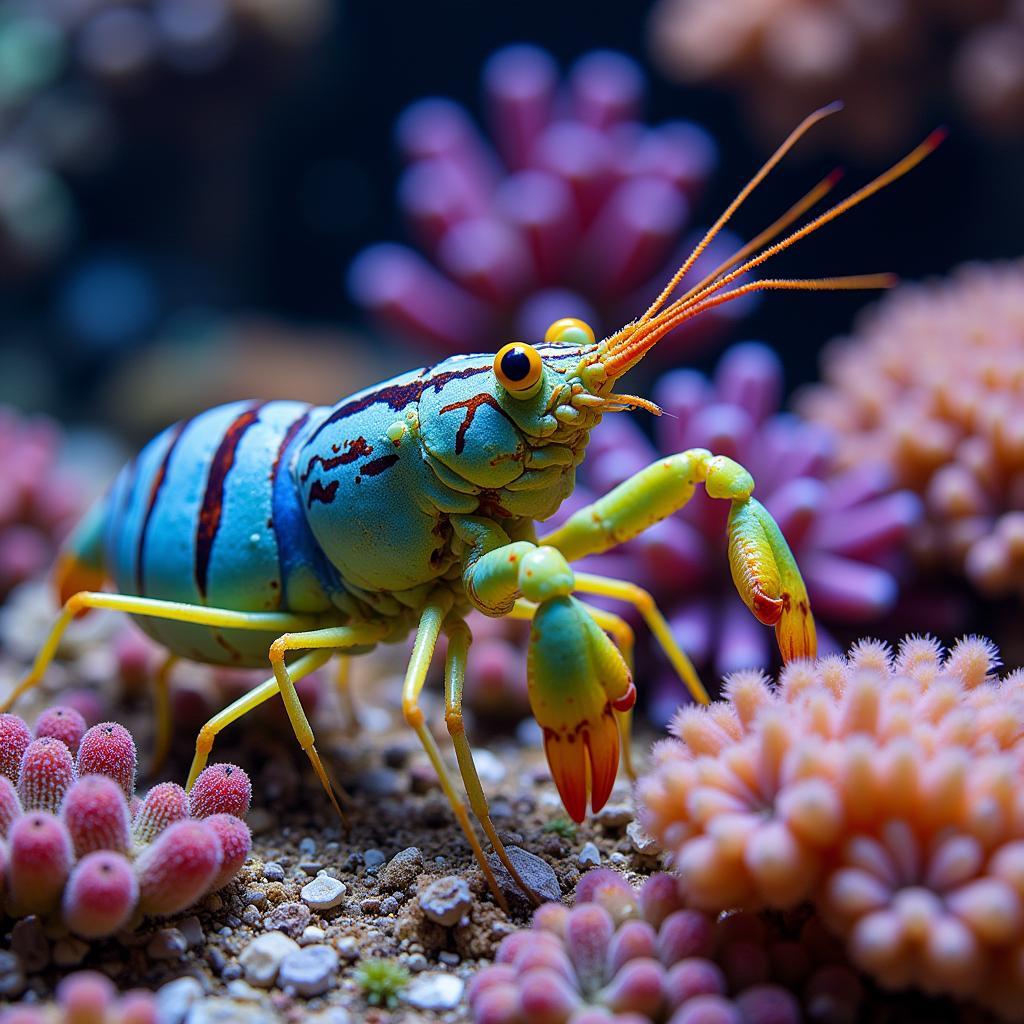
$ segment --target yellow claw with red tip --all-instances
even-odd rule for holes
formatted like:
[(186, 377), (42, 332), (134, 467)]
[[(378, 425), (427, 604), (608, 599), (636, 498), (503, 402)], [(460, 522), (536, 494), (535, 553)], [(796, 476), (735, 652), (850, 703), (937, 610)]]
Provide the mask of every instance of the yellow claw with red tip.
[(615, 645), (597, 625), (581, 603), (570, 596), (557, 596), (540, 604), (533, 619), (527, 661), (530, 707), (543, 730), (545, 751), (553, 778), (569, 816), (577, 822), (582, 822), (587, 812), (588, 799), (594, 812), (604, 806), (612, 790), (619, 763), (619, 732), (614, 712), (631, 709), (636, 696), (629, 669)]
[(772, 515), (755, 499), (733, 500), (728, 522), (728, 556), (734, 583), (743, 601), (758, 620), (766, 625), (774, 625), (779, 649), (784, 661), (815, 657), (817, 649), (815, 625), (805, 584), (789, 547)]

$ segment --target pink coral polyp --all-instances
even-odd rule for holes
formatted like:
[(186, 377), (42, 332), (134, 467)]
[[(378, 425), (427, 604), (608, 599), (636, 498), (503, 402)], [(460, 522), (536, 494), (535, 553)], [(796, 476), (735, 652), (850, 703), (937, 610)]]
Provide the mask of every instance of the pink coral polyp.
[(883, 644), (864, 640), (846, 656), (793, 664), (782, 671), (776, 687), (757, 672), (736, 673), (726, 681), (725, 699), (706, 708), (681, 710), (670, 727), (675, 737), (656, 746), (653, 771), (638, 784), (642, 823), (670, 854), (690, 903), (713, 911), (737, 906), (786, 908), (813, 899), (827, 924), (846, 940), (853, 961), (885, 985), (975, 997), (1001, 1011), (1024, 998), (1024, 936), (1024, 798), (1018, 785), (1024, 758), (1024, 672), (997, 677), (998, 653), (988, 640), (968, 636), (947, 653), (930, 638), (910, 637), (893, 653)]

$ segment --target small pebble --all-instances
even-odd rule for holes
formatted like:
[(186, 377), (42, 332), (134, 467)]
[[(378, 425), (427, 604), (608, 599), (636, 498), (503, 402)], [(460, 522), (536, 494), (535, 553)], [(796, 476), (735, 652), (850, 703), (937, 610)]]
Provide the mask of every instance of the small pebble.
[(58, 940), (53, 947), (53, 962), (59, 967), (70, 967), (79, 965), (84, 959), (90, 948), (87, 943), (73, 937), (69, 937)]
[(326, 937), (326, 932), (321, 928), (314, 926), (309, 926), (303, 932), (298, 941), (301, 947), (322, 942)]
[(243, 974), (243, 968), (236, 963), (231, 964), (226, 964), (221, 971), (221, 978), (226, 982), (231, 983), (241, 978)]
[(329, 945), (313, 945), (301, 949), (288, 955), (281, 964), (278, 979), (280, 986), (285, 989), (293, 990), (295, 994), (304, 997), (320, 995), (328, 990), (339, 965), (338, 955)]
[(363, 856), (363, 862), (365, 867), (368, 872), (373, 872), (379, 869), (386, 861), (386, 857), (382, 851), (374, 848), (371, 848), (364, 851)]
[(264, 877), (267, 881), (274, 882), (282, 882), (285, 877), (285, 871), (281, 864), (271, 861), (264, 864)]
[(411, 1006), (424, 1010), (453, 1010), (461, 1001), (465, 983), (455, 974), (432, 972), (421, 974), (409, 984), (404, 994), (405, 1001)]
[(49, 944), (39, 917), (33, 915), (19, 920), (13, 927), (10, 947), (12, 952), (16, 954), (24, 971), (33, 975), (43, 970), (49, 965), (51, 957)]
[(182, 1024), (194, 1003), (203, 998), (203, 987), (195, 977), (185, 976), (163, 985), (156, 993), (156, 1001), (159, 1020), (164, 1024)]
[(262, 909), (266, 906), (267, 900), (267, 895), (264, 890), (255, 888), (244, 891), (242, 898), (244, 903)]
[(311, 916), (311, 911), (304, 903), (288, 901), (280, 904), (264, 916), (264, 925), (269, 930), (279, 930), (292, 937), (298, 937), (310, 922)]
[(304, 857), (310, 857), (316, 853), (317, 847), (315, 839), (309, 836), (304, 836), (299, 842), (298, 847), (300, 855)]
[(262, 918), (259, 910), (254, 906), (245, 906), (242, 915), (242, 921), (251, 928), (256, 928), (261, 924)]
[(157, 960), (170, 960), (182, 958), (188, 946), (185, 936), (178, 928), (165, 928), (156, 932), (147, 945), (146, 952), (150, 959)]
[(608, 804), (594, 816), (593, 820), (601, 827), (610, 830), (623, 829), (634, 819), (634, 810), (629, 804)]
[(322, 911), (336, 907), (343, 901), (347, 888), (344, 883), (328, 874), (324, 873), (318, 875), (301, 889), (301, 898), (304, 903), (313, 910)]
[(283, 960), (290, 954), (298, 951), (299, 947), (295, 941), (280, 931), (271, 931), (254, 939), (239, 956), (239, 963), (243, 969), (246, 981), (255, 986), (265, 988), (273, 986)]
[(354, 787), (359, 791), (367, 796), (379, 798), (401, 796), (406, 790), (406, 778), (401, 774), (388, 768), (382, 768), (361, 773), (354, 781)]
[(582, 867), (595, 867), (600, 865), (601, 861), (601, 856), (598, 847), (592, 842), (587, 842), (583, 847), (578, 857), (578, 861)]
[[(561, 899), (561, 889), (554, 871), (549, 863), (543, 859), (516, 846), (507, 846), (506, 852), (525, 883), (538, 895), (543, 899), (557, 901)], [(488, 860), (500, 888), (512, 900), (521, 905), (529, 903), (528, 899), (501, 863), (497, 856), (493, 853), (488, 856)]]
[(279, 1015), (254, 1003), (228, 998), (218, 998), (204, 998), (192, 1006), (187, 1019), (188, 1024), (276, 1024)]
[(380, 901), (379, 913), (386, 916), (394, 915), (400, 908), (400, 901), (394, 896), (389, 896)]
[(449, 966), (457, 966), (461, 961), (460, 956), (456, 953), (448, 951), (443, 951), (438, 954), (439, 961)]
[(198, 918), (194, 915), (186, 918), (180, 921), (177, 926), (185, 938), (188, 948), (193, 948), (202, 945), (205, 937), (202, 927)]
[(330, 1007), (320, 1012), (304, 1017), (306, 1024), (353, 1024), (351, 1016), (348, 1011), (341, 1007)]
[(343, 960), (350, 961), (356, 960), (360, 956), (358, 941), (352, 936), (342, 936), (335, 944), (336, 951)]
[(315, 859), (310, 860), (304, 860), (300, 862), (298, 866), (301, 871), (308, 875), (312, 876), (323, 870), (324, 866), (321, 860)]
[(423, 870), (424, 864), (422, 853), (417, 847), (409, 847), (396, 854), (379, 873), (379, 880), (382, 890), (386, 892), (394, 892), (405, 888), (412, 883)]
[(656, 840), (643, 830), (638, 821), (633, 820), (626, 828), (626, 833), (635, 852), (646, 857), (655, 857), (661, 852)]
[(419, 904), (428, 918), (438, 924), (448, 927), (456, 925), (470, 910), (473, 904), (472, 894), (466, 881), (458, 876), (447, 876), (430, 882), (419, 894)]
[(407, 968), (413, 973), (417, 973), (426, 969), (428, 965), (428, 961), (424, 954), (420, 953), (413, 953), (407, 958), (406, 963)]

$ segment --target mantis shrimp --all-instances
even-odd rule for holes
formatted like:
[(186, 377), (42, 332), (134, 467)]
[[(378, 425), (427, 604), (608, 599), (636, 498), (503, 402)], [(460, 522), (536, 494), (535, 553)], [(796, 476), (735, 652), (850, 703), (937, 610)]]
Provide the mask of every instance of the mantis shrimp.
[[(408, 372), (321, 409), (293, 401), (237, 402), (167, 428), (132, 460), (74, 533), (56, 568), (63, 611), (33, 665), (3, 704), (3, 711), (40, 680), (69, 621), (90, 608), (126, 611), (171, 653), (157, 678), (157, 746), (165, 748), (171, 731), (166, 670), (176, 656), (245, 667), (271, 662), (272, 676), (209, 720), (199, 732), (188, 786), (205, 766), (219, 731), (279, 693), (297, 739), (337, 811), (342, 813), (294, 684), (340, 652), (344, 658), (416, 634), (402, 692), (403, 715), (420, 740), (495, 899), (506, 906), (468, 810), (516, 883), (529, 893), (491, 821), (463, 724), (462, 705), (470, 642), (468, 611), (532, 620), (527, 656), (530, 704), (542, 731), (549, 767), (569, 816), (578, 821), (602, 807), (612, 791), (636, 693), (631, 674), (632, 629), (623, 619), (575, 595), (600, 595), (634, 605), (697, 702), (710, 698), (649, 595), (631, 582), (572, 571), (570, 563), (622, 543), (682, 507), (701, 484), (711, 497), (729, 501), (729, 558), (736, 589), (758, 621), (774, 627), (783, 659), (812, 657), (816, 648), (814, 621), (798, 567), (777, 524), (754, 497), (751, 474), (731, 459), (698, 448), (660, 459), (542, 537), (536, 530), (573, 490), (575, 467), (583, 460), (590, 433), (604, 415), (632, 408), (661, 412), (644, 398), (615, 391), (617, 382), (678, 324), (739, 295), (762, 290), (860, 289), (891, 285), (889, 275), (807, 279), (747, 279), (747, 273), (906, 173), (937, 146), (938, 132), (872, 182), (787, 235), (782, 234), (830, 190), (831, 175), (724, 265), (673, 299), (701, 253), (765, 176), (812, 125), (838, 108), (834, 105), (811, 114), (743, 188), (642, 316), (601, 341), (578, 319), (557, 320), (541, 343), (511, 342), (494, 354), (454, 356), (435, 366)], [(446, 634), (445, 716), (469, 806), (459, 793), (418, 702), (441, 633)], [(109, 578), (118, 592), (101, 590)]]

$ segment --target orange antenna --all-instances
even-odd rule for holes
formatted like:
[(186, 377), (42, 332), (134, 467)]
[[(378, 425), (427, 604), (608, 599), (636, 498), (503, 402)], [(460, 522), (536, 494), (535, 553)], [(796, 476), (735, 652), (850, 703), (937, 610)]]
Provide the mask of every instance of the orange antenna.
[(841, 110), (843, 105), (839, 100), (810, 113), (776, 150), (742, 189), (713, 224), (652, 304), (636, 323), (636, 327), (645, 324), (661, 307), (707, 247), (720, 232), (738, 209), (790, 150), (812, 127), (825, 118)]
[[(608, 346), (602, 361), (610, 377), (619, 376), (671, 329), (701, 312), (754, 291), (773, 290), (837, 290), (891, 287), (895, 279), (890, 275), (862, 275), (850, 277), (787, 280), (775, 279), (748, 284), (722, 292), (724, 287), (840, 216), (907, 173), (938, 147), (947, 134), (945, 129), (937, 129), (910, 153), (872, 181), (789, 235), (750, 258), (745, 258), (755, 243), (746, 246), (712, 275), (663, 309), (651, 320), (651, 310), (641, 320), (627, 326), (608, 339)], [(831, 174), (754, 241), (773, 237), (813, 203), (807, 201), (813, 196), (819, 197), (831, 189)], [(650, 309), (657, 311), (663, 304), (668, 294), (664, 291)], [(678, 283), (678, 272), (673, 281)], [(692, 266), (692, 258), (686, 262)]]
[(814, 291), (869, 290), (877, 289), (886, 290), (895, 287), (899, 282), (898, 275), (887, 273), (812, 279), (764, 279), (747, 283), (725, 292), (711, 293), (700, 301), (690, 304), (664, 319), (660, 319), (645, 341), (645, 346), (654, 344), (682, 322), (710, 309), (750, 293), (773, 290)]
[(803, 238), (813, 233), (905, 175), (935, 150), (948, 134), (946, 128), (939, 128), (930, 133), (928, 137), (911, 152), (886, 171), (845, 199), (836, 204), (782, 240), (770, 246), (729, 273), (687, 298), (677, 300), (669, 309), (698, 301), (704, 296), (717, 290), (787, 249)]
[(724, 273), (770, 242), (796, 221), (808, 210), (812, 208), (826, 195), (832, 190), (842, 177), (844, 172), (841, 168), (836, 168), (773, 223), (690, 289), (680, 298), (684, 301), (706, 287)]

